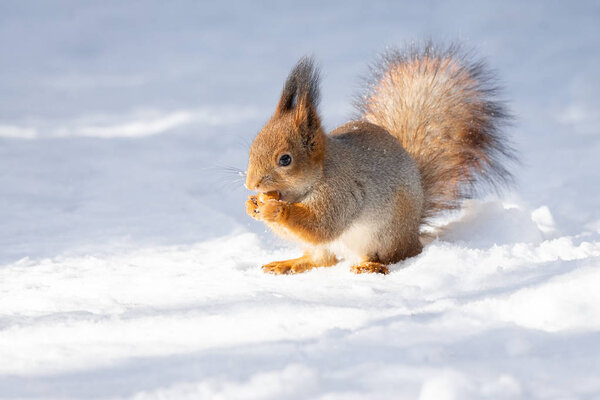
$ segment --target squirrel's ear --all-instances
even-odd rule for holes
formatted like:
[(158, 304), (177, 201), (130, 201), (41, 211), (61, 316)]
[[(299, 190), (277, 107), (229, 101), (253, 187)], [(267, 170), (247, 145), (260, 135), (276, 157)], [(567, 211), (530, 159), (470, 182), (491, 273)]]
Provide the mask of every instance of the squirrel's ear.
[(297, 128), (297, 132), (300, 134), (303, 146), (309, 153), (316, 157), (320, 157), (321, 153), (323, 137), (323, 133), (319, 116), (315, 107), (308, 101), (306, 96), (299, 100), (295, 108), (293, 116), (293, 123)]
[(319, 73), (312, 58), (303, 56), (292, 70), (286, 80), (275, 114), (280, 115), (292, 111), (297, 108), (301, 101), (311, 105), (316, 110), (319, 100)]
[(320, 127), (320, 119), (317, 111), (313, 104), (308, 100), (307, 96), (305, 96), (300, 99), (295, 107), (294, 112), (294, 124), (299, 128), (303, 127), (307, 128), (312, 131), (318, 130)]

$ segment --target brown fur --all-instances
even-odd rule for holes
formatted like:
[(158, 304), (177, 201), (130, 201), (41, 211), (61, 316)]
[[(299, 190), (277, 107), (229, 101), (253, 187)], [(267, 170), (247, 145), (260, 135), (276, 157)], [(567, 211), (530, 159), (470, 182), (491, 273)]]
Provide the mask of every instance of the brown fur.
[(376, 260), (371, 261), (379, 261), (387, 264), (391, 264), (417, 255), (421, 253), (422, 249), (420, 238), (420, 226), (421, 220), (420, 216), (422, 212), (422, 205), (417, 205), (414, 200), (408, 196), (406, 192), (400, 192), (397, 198), (396, 207), (393, 209), (397, 219), (404, 221), (404, 228), (399, 234), (398, 244), (393, 253), (388, 257), (384, 258), (380, 257)]

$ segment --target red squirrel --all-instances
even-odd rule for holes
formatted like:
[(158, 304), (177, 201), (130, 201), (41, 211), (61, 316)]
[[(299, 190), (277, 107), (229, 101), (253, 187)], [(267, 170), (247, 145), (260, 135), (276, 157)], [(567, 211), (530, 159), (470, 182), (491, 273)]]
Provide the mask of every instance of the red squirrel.
[(434, 216), (446, 210), (457, 208), (463, 199), (471, 197), (486, 183), (495, 188), (512, 181), (506, 162), (515, 159), (514, 151), (501, 128), (509, 117), (505, 107), (497, 98), (493, 79), (482, 62), (468, 58), (456, 47), (438, 49), (430, 44), (424, 47), (390, 51), (382, 58), (358, 104), (360, 117), (325, 134), (318, 111), (319, 93), (319, 74), (311, 58), (302, 58), (288, 76), (274, 114), (258, 134), (251, 145), (245, 187), (260, 194), (250, 196), (246, 203), (247, 214), (263, 222), (278, 235), (299, 242), (305, 250), (301, 258), (269, 263), (262, 267), (265, 272), (277, 274), (303, 272), (313, 268), (331, 266), (343, 259), (351, 260), (353, 272), (388, 273), (388, 265), (419, 254), (422, 249), (422, 227)]

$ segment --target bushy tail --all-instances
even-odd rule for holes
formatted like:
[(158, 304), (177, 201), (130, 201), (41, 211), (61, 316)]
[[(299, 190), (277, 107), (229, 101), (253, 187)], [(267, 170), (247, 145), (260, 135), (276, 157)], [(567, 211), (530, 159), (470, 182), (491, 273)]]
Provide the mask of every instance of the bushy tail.
[(362, 119), (383, 127), (399, 139), (402, 144), (418, 165), (425, 194), (424, 221), (441, 211), (456, 208), (462, 199), (469, 198), (487, 186), (496, 189), (512, 181), (512, 177), (506, 168), (506, 161), (515, 160), (515, 155), (501, 129), (509, 117), (503, 104), (496, 99), (497, 89), (491, 76), (482, 61), (473, 60), (456, 46), (440, 49), (430, 45), (411, 48), (403, 52), (397, 50), (389, 51), (374, 68), (374, 73), (366, 94), (360, 98), (358, 105)]

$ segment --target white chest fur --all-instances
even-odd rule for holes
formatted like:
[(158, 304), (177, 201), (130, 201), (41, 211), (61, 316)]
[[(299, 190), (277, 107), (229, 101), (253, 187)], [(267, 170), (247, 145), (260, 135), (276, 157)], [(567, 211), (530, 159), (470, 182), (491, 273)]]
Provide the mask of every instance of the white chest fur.
[(377, 226), (372, 219), (362, 218), (355, 222), (338, 238), (334, 241), (327, 244), (328, 250), (333, 253), (339, 258), (353, 262), (359, 262), (364, 261), (367, 256), (373, 252), (374, 242), (376, 245)]

